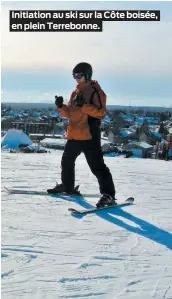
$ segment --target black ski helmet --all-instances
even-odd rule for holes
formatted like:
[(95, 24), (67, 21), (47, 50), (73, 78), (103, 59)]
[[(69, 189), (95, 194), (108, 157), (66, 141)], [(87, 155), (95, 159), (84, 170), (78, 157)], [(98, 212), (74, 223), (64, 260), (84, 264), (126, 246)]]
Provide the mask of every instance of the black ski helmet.
[(92, 67), (89, 63), (83, 62), (82, 62), (78, 64), (74, 67), (73, 71), (73, 75), (75, 73), (83, 73), (84, 77), (85, 77), (86, 81), (91, 80), (92, 74), (93, 72)]

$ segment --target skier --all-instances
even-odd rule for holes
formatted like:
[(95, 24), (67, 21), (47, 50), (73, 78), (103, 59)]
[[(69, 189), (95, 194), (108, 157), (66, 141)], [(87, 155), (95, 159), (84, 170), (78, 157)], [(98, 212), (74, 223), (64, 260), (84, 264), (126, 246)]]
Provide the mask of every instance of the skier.
[(65, 193), (72, 194), (80, 193), (74, 188), (75, 184), (75, 160), (83, 151), (90, 169), (97, 179), (98, 180), (101, 197), (96, 205), (97, 207), (114, 204), (116, 203), (115, 198), (115, 189), (111, 173), (104, 162), (101, 146), (101, 133), (100, 128), (101, 122), (101, 118), (107, 114), (106, 107), (106, 96), (97, 81), (92, 81), (92, 66), (85, 62), (81, 62), (74, 67), (73, 72), (73, 77), (77, 83), (76, 89), (72, 93), (68, 105), (63, 105), (63, 96), (55, 96), (55, 102), (58, 112), (64, 117), (68, 118), (67, 136), (67, 140), (61, 162), (61, 179), (62, 183), (57, 185), (52, 189), (47, 190), (48, 193)]

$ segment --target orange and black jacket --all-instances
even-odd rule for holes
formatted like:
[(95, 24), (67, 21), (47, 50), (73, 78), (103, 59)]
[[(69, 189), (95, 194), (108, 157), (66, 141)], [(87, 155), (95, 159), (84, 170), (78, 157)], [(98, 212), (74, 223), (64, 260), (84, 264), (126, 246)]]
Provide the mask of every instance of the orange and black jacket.
[[(92, 80), (85, 83), (76, 86), (76, 90), (72, 92), (70, 99), (67, 105), (63, 105), (63, 107), (57, 109), (60, 114), (64, 117), (68, 118), (67, 139), (78, 140), (90, 140), (94, 138), (93, 131), (95, 127), (100, 127), (101, 122), (101, 118), (107, 114), (106, 105), (106, 96), (104, 92), (101, 88), (97, 81), (92, 81)], [(73, 101), (77, 94), (81, 94), (84, 99), (84, 105), (81, 107), (74, 106)]]

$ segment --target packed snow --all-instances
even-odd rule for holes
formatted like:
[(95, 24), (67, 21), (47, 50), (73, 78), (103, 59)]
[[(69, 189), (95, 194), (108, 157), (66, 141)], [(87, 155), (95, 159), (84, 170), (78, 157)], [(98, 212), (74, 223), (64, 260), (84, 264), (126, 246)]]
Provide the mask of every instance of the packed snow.
[(52, 146), (56, 147), (56, 146), (64, 148), (64, 147), (66, 143), (66, 139), (62, 138), (55, 139), (53, 138), (46, 138), (40, 141), (40, 143), (41, 145), (51, 147), (51, 146), (54, 147)]
[(172, 293), (172, 203), (172, 163), (167, 161), (148, 159), (126, 159), (122, 157), (105, 157), (105, 161), (112, 173), (116, 187), (119, 203), (131, 195), (135, 198), (134, 205), (102, 211), (82, 217), (71, 215), (67, 208), (89, 208), (95, 205), (99, 198), (91, 195), (99, 192), (97, 181), (90, 171), (83, 155), (79, 156), (76, 162), (76, 185), (80, 183), (80, 191), (89, 194), (91, 197), (79, 198), (65, 198), (61, 196), (51, 196), (7, 194), (3, 188), (7, 187), (46, 191), (47, 188), (54, 187), (55, 183), (60, 181), (60, 163), (62, 151), (55, 151), (47, 154), (40, 154), (2, 153), (2, 205), (2, 240), (1, 253), (2, 267), (1, 278), (3, 299), (26, 299), (30, 298), (39, 299), (81, 298), (108, 299), (172, 299)]

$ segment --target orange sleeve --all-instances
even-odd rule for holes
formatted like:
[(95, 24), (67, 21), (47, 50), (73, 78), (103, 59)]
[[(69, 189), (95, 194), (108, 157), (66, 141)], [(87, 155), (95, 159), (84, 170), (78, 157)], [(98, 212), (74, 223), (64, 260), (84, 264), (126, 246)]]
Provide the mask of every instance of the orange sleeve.
[(82, 108), (81, 108), (84, 112), (93, 117), (100, 118), (104, 117), (107, 113), (106, 106), (106, 96), (103, 91), (100, 92), (104, 93), (102, 95), (104, 98), (104, 103), (102, 103), (101, 98), (101, 96), (100, 98), (96, 92), (92, 100), (93, 104), (84, 104)]
[(70, 114), (69, 112), (70, 110), (68, 106), (64, 105), (63, 106), (62, 108), (57, 108), (57, 111), (64, 117), (69, 118)]

